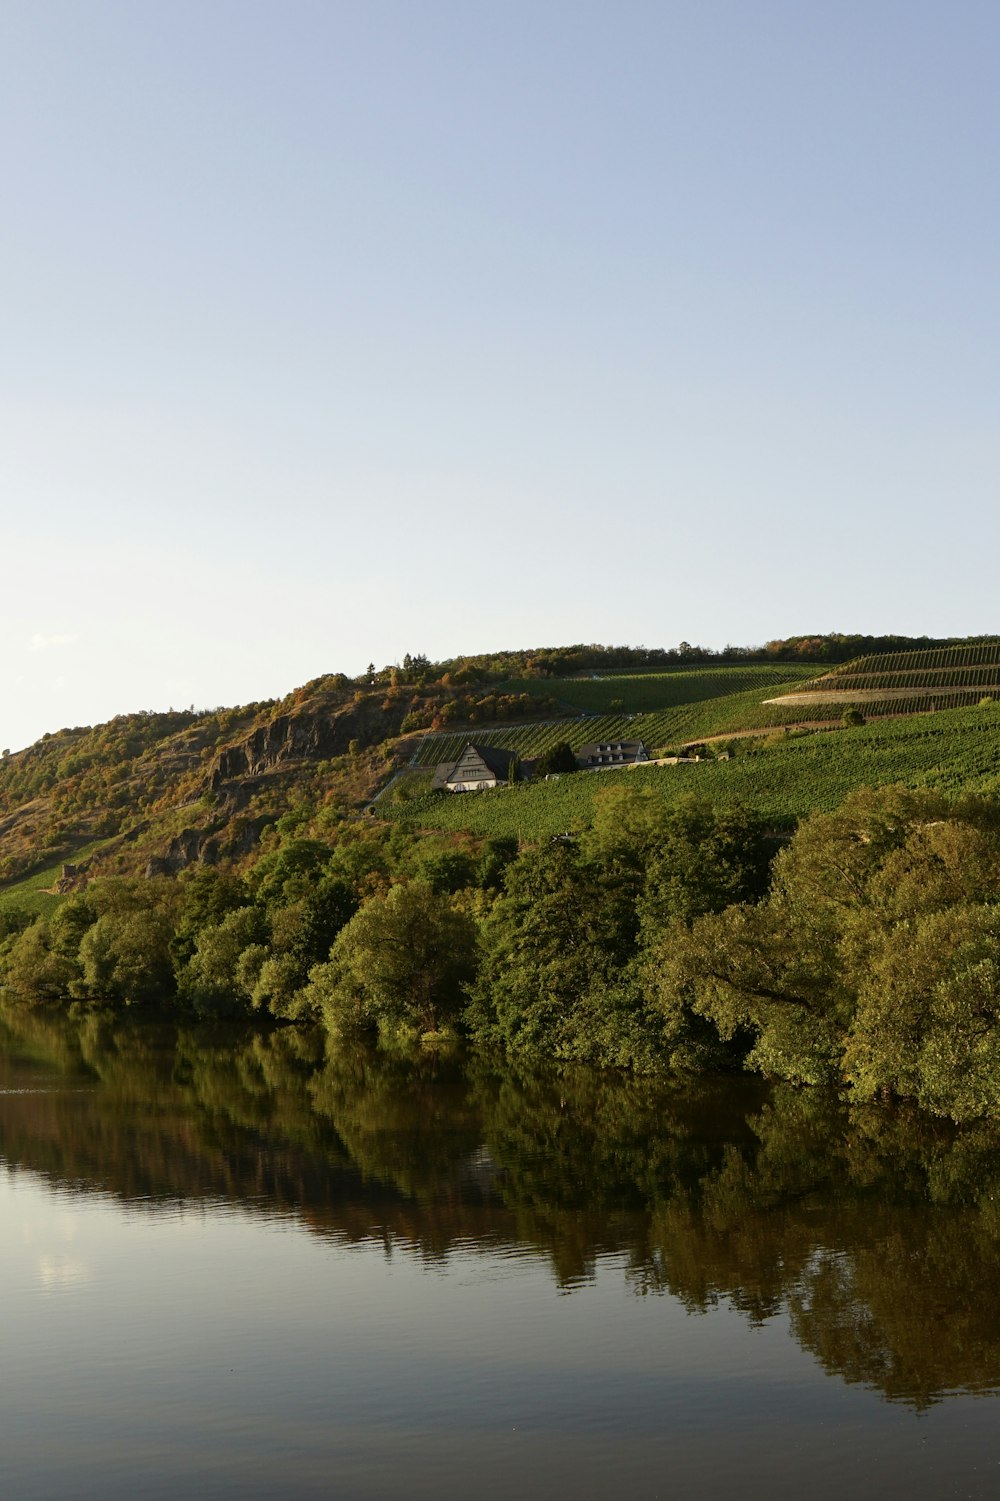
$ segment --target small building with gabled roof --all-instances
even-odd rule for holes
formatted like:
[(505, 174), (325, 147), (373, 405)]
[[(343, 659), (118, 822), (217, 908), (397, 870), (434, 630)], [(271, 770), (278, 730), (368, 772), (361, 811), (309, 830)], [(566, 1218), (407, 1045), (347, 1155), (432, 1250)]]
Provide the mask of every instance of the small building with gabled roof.
[(511, 777), (511, 768), (516, 765), (517, 758), (514, 752), (491, 746), (478, 745), (469, 742), (456, 762), (440, 763), (436, 768), (431, 789), (451, 792), (471, 792), (485, 790), (507, 784)]
[(586, 770), (605, 769), (642, 763), (648, 761), (648, 753), (642, 740), (619, 740), (600, 743), (585, 744), (576, 751), (576, 759), (579, 767)]

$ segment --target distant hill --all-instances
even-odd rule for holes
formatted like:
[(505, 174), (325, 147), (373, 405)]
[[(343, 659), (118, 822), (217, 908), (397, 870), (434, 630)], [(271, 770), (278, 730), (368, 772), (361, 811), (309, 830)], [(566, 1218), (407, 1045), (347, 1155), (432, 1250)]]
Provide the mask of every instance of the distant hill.
[[(651, 750), (673, 749), (697, 739), (840, 717), (844, 695), (871, 694), (872, 713), (927, 708), (950, 700), (968, 704), (1000, 691), (1000, 646), (995, 642), (957, 643), (816, 634), (715, 653), (686, 643), (669, 649), (582, 645), (466, 656), (435, 664), (419, 654), (353, 679), (337, 673), (314, 680), (279, 700), (200, 712), (134, 713), (95, 727), (65, 728), (0, 761), (0, 904), (12, 899), (40, 910), (100, 873), (172, 874), (195, 862), (247, 865), (270, 830), (328, 837), (344, 819), (386, 815), (420, 789), (421, 769), (450, 758), (470, 738), (504, 746), (528, 760), (563, 739), (575, 745), (599, 738), (643, 738)], [(817, 679), (816, 663), (843, 663)], [(393, 781), (386, 800), (371, 803)], [(889, 644), (891, 656), (872, 652)]]

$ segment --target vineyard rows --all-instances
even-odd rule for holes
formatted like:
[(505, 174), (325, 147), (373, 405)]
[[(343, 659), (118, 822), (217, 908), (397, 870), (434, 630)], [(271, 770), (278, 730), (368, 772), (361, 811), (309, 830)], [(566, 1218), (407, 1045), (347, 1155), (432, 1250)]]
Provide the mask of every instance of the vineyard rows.
[(484, 835), (512, 835), (531, 842), (586, 824), (590, 820), (594, 798), (607, 787), (621, 784), (651, 787), (670, 804), (692, 790), (721, 805), (744, 805), (777, 825), (788, 825), (810, 811), (833, 809), (857, 786), (901, 783), (956, 794), (960, 792), (995, 793), (1000, 789), (1000, 710), (974, 708), (873, 723), (855, 729), (797, 737), (726, 762), (578, 775), (471, 796), (428, 796), (394, 808), (392, 816), (426, 827), (470, 831)]
[[(410, 765), (416, 768), (432, 768), (440, 763), (455, 761), (469, 741), (514, 751), (521, 759), (532, 760), (563, 740), (575, 750), (587, 742), (640, 738), (650, 753), (676, 750), (689, 743), (714, 737), (738, 736), (740, 732), (790, 728), (803, 723), (839, 722), (848, 704), (843, 701), (825, 702), (821, 700), (794, 704), (762, 703), (756, 693), (646, 714), (593, 716), (490, 728), (473, 727), (460, 733), (428, 735), (421, 741)], [(907, 698), (865, 701), (859, 705), (866, 720), (975, 708), (981, 698), (980, 692), (960, 692), (947, 695), (916, 695)]]
[(820, 684), (804, 686), (803, 691), (818, 689), (843, 690), (847, 688), (890, 688), (895, 689), (916, 688), (925, 691), (937, 691), (939, 686), (947, 690), (962, 687), (995, 687), (1000, 685), (1000, 663), (992, 665), (960, 668), (941, 668), (899, 671), (860, 672), (838, 675)]
[(1000, 670), (1000, 641), (992, 641), (969, 646), (900, 652), (856, 659), (830, 674), (831, 678), (874, 672), (880, 673), (937, 671), (969, 668), (983, 666), (993, 666)]
[[(839, 720), (851, 701), (842, 695), (854, 693), (867, 720), (974, 707), (994, 689), (1000, 698), (1000, 647), (982, 646), (867, 658), (872, 670), (862, 671), (860, 661), (819, 680), (808, 676), (811, 669), (786, 664), (641, 674), (598, 679), (561, 679), (557, 691), (581, 711), (578, 717), (479, 727), (423, 736), (410, 764), (424, 768), (455, 760), (469, 740), (513, 751), (523, 759), (534, 759), (564, 740), (575, 750), (587, 742), (640, 738), (650, 752), (672, 750), (696, 740), (801, 723)], [(925, 671), (873, 667), (928, 658)], [(540, 691), (537, 680), (506, 684), (511, 691)], [(985, 659), (977, 664), (956, 665), (937, 659), (975, 656)], [(607, 706), (616, 698), (626, 704), (624, 711), (610, 711)], [(931, 683), (918, 681), (923, 674), (932, 674)]]
[[(468, 741), (515, 751), (522, 759), (533, 759), (564, 740), (575, 749), (588, 742), (641, 738), (649, 751), (676, 747), (690, 741), (749, 728), (777, 726), (803, 718), (801, 712), (762, 703), (759, 688), (686, 702), (646, 713), (589, 715), (508, 726), (474, 727), (458, 732), (431, 734), (421, 738), (410, 765), (423, 768), (457, 759)], [(796, 682), (776, 684), (772, 681), (769, 687), (795, 689)]]
[(484, 728), (473, 726), (463, 731), (429, 735), (422, 739), (411, 762), (414, 767), (431, 767), (441, 763), (455, 761), (469, 742), (513, 751), (523, 759), (535, 758), (556, 744), (567, 742), (575, 749), (591, 741), (599, 740), (643, 738), (626, 715), (616, 714), (531, 722), (519, 725)]
[(938, 697), (963, 691), (969, 695), (989, 693), (1000, 689), (1000, 669), (982, 669), (952, 670), (937, 677), (929, 673), (903, 674), (899, 673), (861, 674), (832, 678), (794, 687), (794, 695), (800, 699), (836, 695), (842, 699), (853, 693), (864, 694), (883, 694), (900, 697), (921, 695)]
[(598, 714), (612, 713), (617, 705), (630, 714), (655, 712), (754, 690), (773, 691), (785, 685), (815, 676), (814, 668), (793, 664), (732, 666), (695, 670), (676, 670), (668, 672), (633, 674), (610, 677), (549, 680), (513, 680), (503, 685), (503, 690), (513, 693), (550, 694), (580, 711)]

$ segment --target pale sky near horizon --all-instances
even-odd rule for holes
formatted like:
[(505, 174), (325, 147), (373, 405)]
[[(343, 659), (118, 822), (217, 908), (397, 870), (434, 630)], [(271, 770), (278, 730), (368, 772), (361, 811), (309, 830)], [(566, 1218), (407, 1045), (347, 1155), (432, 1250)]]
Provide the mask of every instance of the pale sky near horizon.
[(0, 0), (0, 500), (4, 563), (0, 613), (0, 747), (137, 708), (233, 703), (280, 695), (313, 676), (403, 657), (573, 642), (747, 644), (802, 631), (1000, 633), (995, 581), (1000, 524), (1000, 7), (991, 0), (698, 0), (698, 4), (338, 0)]

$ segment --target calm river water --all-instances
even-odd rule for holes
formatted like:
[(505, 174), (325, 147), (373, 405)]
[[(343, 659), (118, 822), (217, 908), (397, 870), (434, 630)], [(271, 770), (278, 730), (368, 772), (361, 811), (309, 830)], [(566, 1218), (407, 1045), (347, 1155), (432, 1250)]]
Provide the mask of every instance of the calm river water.
[(952, 1131), (901, 1113), (848, 1114), (833, 1099), (730, 1080), (666, 1090), (587, 1073), (534, 1073), (349, 1050), (327, 1054), (319, 1037), (143, 1027), (5, 1011), (0, 1028), (0, 1350), (0, 1494), (7, 1498), (477, 1497), (915, 1498), (994, 1497), (1000, 1488), (1000, 1153), (995, 1135)]

